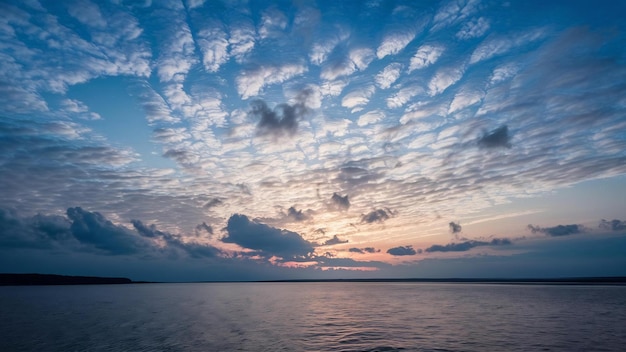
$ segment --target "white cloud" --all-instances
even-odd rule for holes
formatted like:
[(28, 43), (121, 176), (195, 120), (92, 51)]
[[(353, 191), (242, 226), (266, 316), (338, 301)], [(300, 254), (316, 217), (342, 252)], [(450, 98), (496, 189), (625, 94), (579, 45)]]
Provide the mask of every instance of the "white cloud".
[(157, 61), (157, 72), (161, 82), (166, 82), (174, 80), (179, 81), (183, 81), (193, 64), (197, 61), (194, 55), (195, 45), (191, 31), (182, 13), (172, 13), (171, 22), (165, 30), (167, 38), (164, 45), (161, 46), (161, 52)]
[(138, 88), (138, 96), (141, 104), (146, 114), (146, 118), (151, 125), (158, 122), (171, 123), (175, 123), (180, 121), (180, 119), (174, 116), (168, 105), (161, 95), (154, 91), (146, 82)]
[(347, 81), (341, 80), (337, 80), (333, 81), (326, 81), (321, 84), (319, 88), (322, 95), (325, 96), (337, 96), (341, 94), (341, 93), (348, 83)]
[(392, 63), (384, 68), (380, 73), (375, 76), (375, 80), (378, 86), (382, 89), (386, 89), (390, 87), (400, 76), (402, 68), (402, 64), (398, 63)]
[(229, 58), (228, 50), (229, 44), (228, 38), (220, 23), (215, 23), (211, 26), (209, 26), (199, 31), (196, 35), (198, 45), (202, 53), (202, 62), (206, 70), (210, 72), (216, 72), (219, 70), (220, 66), (227, 62)]
[(73, 114), (83, 119), (92, 120), (98, 120), (102, 117), (100, 115), (94, 112), (89, 112), (89, 108), (82, 102), (78, 100), (72, 99), (63, 99), (60, 104), (62, 111)]
[(460, 90), (455, 96), (453, 100), (450, 105), (448, 112), (450, 114), (480, 102), (484, 96), (484, 92), (465, 88)]
[(451, 0), (438, 11), (433, 20), (432, 30), (436, 31), (443, 28), (463, 20), (477, 11), (480, 4), (480, 0)]
[(470, 64), (476, 63), (505, 53), (512, 49), (544, 38), (546, 34), (544, 29), (536, 29), (522, 34), (492, 38), (486, 40), (477, 47), (472, 54), (470, 60)]
[(190, 9), (198, 8), (203, 6), (206, 0), (187, 0), (187, 7)]
[(335, 62), (329, 62), (325, 64), (320, 75), (322, 79), (331, 81), (343, 76), (348, 76), (354, 73), (358, 70), (365, 70), (374, 58), (373, 50), (366, 48), (358, 48), (350, 51), (346, 57), (341, 58)]
[(408, 148), (413, 149), (418, 149), (428, 147), (433, 143), (434, 143), (438, 136), (434, 133), (423, 133), (412, 139), (410, 143), (408, 144)]
[(437, 61), (444, 51), (446, 49), (440, 45), (425, 44), (420, 47), (417, 51), (415, 55), (410, 59), (409, 73), (415, 70), (424, 68), (429, 66)]
[(429, 95), (433, 96), (438, 95), (457, 82), (461, 79), (464, 73), (464, 67), (451, 67), (438, 70), (434, 76), (429, 83), (428, 87), (429, 89)]
[(356, 72), (357, 68), (354, 64), (350, 59), (346, 57), (340, 61), (332, 63), (326, 63), (322, 69), (320, 75), (321, 78), (325, 80), (331, 81), (343, 76), (348, 76)]
[(73, 17), (83, 24), (88, 26), (92, 26), (101, 29), (105, 28), (107, 24), (103, 17), (97, 4), (87, 0), (80, 0), (68, 6), (68, 13)]
[(410, 30), (399, 31), (395, 31), (387, 34), (383, 39), (377, 50), (376, 54), (379, 59), (381, 59), (389, 55), (394, 55), (398, 53), (404, 49), (415, 37), (418, 32), (414, 29), (408, 29)]
[(403, 106), (411, 100), (415, 96), (421, 94), (425, 92), (424, 88), (419, 85), (415, 84), (403, 88), (388, 98), (386, 99), (388, 108), (398, 108)]
[(281, 66), (262, 66), (254, 70), (244, 71), (236, 78), (236, 83), (238, 92), (241, 96), (243, 100), (258, 95), (262, 88), (268, 85), (280, 83), (284, 82), (307, 71), (307, 67), (302, 64), (288, 64)]
[(256, 35), (254, 27), (249, 21), (244, 21), (231, 25), (229, 43), (231, 47), (230, 55), (234, 56), (238, 63), (242, 63), (247, 55), (255, 47), (255, 37)]
[(514, 63), (506, 63), (508, 64), (501, 65), (495, 68), (491, 76), (489, 82), (491, 86), (511, 78), (516, 75), (520, 68), (518, 64)]
[(350, 51), (349, 56), (350, 59), (358, 69), (361, 71), (365, 70), (368, 66), (373, 60), (375, 58), (373, 50), (368, 48), (358, 48)]
[(373, 124), (378, 122), (384, 119), (385, 115), (384, 111), (378, 109), (376, 110), (370, 111), (360, 116), (357, 122), (357, 126), (361, 127)]
[(350, 32), (341, 27), (337, 27), (336, 30), (337, 33), (334, 36), (327, 40), (322, 42), (318, 42), (313, 45), (309, 54), (309, 58), (312, 64), (316, 65), (320, 65), (324, 63), (328, 58), (328, 57), (338, 44), (346, 40), (350, 37)]
[(281, 32), (286, 29), (288, 22), (287, 18), (284, 13), (276, 8), (271, 8), (263, 12), (258, 32), (261, 39), (264, 39), (273, 36), (275, 36)]
[(368, 86), (364, 86), (354, 90), (346, 94), (343, 98), (341, 104), (344, 107), (353, 109), (359, 107), (368, 103), (371, 97), (375, 93), (375, 88), (372, 84)]
[(488, 31), (490, 27), (490, 22), (483, 17), (472, 20), (464, 24), (461, 29), (457, 32), (456, 37), (460, 39), (468, 39), (475, 38), (479, 37), (483, 35)]

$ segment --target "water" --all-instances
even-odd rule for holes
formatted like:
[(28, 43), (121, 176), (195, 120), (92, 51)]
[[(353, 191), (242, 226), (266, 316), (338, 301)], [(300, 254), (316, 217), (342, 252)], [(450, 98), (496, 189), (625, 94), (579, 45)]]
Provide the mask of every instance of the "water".
[(626, 344), (626, 286), (576, 286), (391, 283), (212, 283), (208, 284), (161, 284), (98, 286), (0, 287), (0, 351), (624, 351)]

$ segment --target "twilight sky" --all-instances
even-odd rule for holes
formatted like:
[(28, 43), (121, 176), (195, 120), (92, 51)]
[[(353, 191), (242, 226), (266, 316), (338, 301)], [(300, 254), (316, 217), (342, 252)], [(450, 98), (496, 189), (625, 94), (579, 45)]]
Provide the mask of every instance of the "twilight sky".
[(131, 277), (140, 280), (212, 280), (377, 277), (520, 277), (626, 275), (626, 21), (626, 1), (502, 1), (480, 0), (426, 1), (254, 1), (218, 0), (0, 1), (0, 6), (0, 208), (0, 272), (30, 272)]

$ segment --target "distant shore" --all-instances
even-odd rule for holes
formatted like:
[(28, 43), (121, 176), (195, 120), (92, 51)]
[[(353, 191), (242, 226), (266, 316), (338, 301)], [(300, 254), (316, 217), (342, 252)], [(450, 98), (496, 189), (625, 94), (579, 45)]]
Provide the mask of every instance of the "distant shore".
[(134, 283), (133, 281), (127, 278), (100, 277), (84, 276), (71, 276), (47, 274), (0, 274), (0, 286), (14, 286), (49, 285), (90, 285), (113, 284), (127, 284)]

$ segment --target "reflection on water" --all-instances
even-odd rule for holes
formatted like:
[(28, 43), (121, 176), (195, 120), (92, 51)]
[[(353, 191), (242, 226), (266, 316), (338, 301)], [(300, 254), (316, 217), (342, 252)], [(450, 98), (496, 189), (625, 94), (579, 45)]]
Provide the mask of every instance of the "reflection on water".
[(622, 351), (626, 341), (626, 287), (492, 285), (466, 284), (382, 283), (213, 283), (209, 284), (156, 284), (112, 286), (34, 287), (0, 287), (0, 332), (0, 351), (242, 351), (528, 351), (543, 350), (560, 351), (585, 350)]

